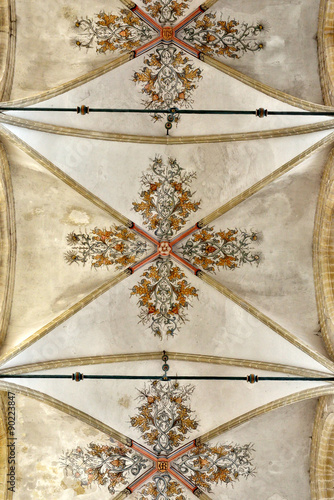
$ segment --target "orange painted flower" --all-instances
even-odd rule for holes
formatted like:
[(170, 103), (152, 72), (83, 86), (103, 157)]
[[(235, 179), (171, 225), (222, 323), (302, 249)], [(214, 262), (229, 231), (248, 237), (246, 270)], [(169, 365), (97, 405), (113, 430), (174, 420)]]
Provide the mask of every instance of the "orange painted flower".
[(117, 467), (121, 466), (121, 461), (120, 459), (116, 459), (112, 461), (111, 460), (111, 464)]
[(210, 464), (210, 461), (206, 458), (199, 457), (198, 459), (199, 465), (201, 468), (206, 466)]
[(114, 246), (115, 250), (119, 252), (123, 252), (123, 251), (125, 247), (123, 243), (118, 243), (120, 244), (117, 244)]
[(209, 245), (208, 245), (205, 250), (205, 251), (207, 254), (215, 252), (217, 250), (216, 247)]
[(216, 38), (216, 37), (211, 34), (208, 34), (207, 37), (207, 41), (210, 42), (214, 41)]
[(179, 307), (180, 306), (176, 305), (171, 309), (171, 313), (175, 314), (179, 314)]

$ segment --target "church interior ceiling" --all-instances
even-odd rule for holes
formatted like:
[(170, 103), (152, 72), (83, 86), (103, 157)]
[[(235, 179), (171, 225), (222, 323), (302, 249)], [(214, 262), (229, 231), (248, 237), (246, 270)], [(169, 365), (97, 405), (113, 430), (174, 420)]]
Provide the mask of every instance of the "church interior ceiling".
[(326, 24), (334, 7), (329, 0), (277, 0), (261, 3), (256, 0), (145, 0), (57, 1), (0, 0), (2, 30), (0, 140), (0, 496), (5, 500), (131, 499), (138, 500), (237, 500), (322, 500), (332, 497), (333, 418), (334, 328), (332, 265), (334, 108), (330, 106), (331, 78)]

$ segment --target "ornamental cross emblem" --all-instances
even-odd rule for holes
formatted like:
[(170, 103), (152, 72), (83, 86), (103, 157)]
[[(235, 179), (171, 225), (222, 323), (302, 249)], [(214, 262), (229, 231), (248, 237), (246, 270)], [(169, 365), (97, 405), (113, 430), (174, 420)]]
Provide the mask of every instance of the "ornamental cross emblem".
[[(259, 264), (259, 253), (253, 253), (252, 244), (259, 243), (259, 236), (256, 232), (233, 229), (215, 231), (214, 227), (205, 225), (200, 221), (185, 231), (180, 232), (190, 217), (200, 209), (201, 200), (194, 200), (194, 194), (191, 190), (191, 183), (196, 177), (196, 173), (185, 171), (173, 157), (165, 161), (157, 155), (153, 160), (147, 173), (142, 174), (141, 183), (140, 199), (132, 203), (133, 210), (142, 216), (144, 225), (150, 232), (133, 223), (131, 227), (115, 226), (108, 229), (95, 228), (88, 233), (71, 232), (66, 238), (71, 249), (65, 253), (65, 260), (71, 265), (75, 263), (84, 265), (89, 262), (93, 268), (113, 266), (117, 269), (126, 269), (131, 274), (146, 266), (141, 278), (132, 288), (131, 295), (137, 297), (140, 310), (139, 317), (141, 323), (149, 326), (153, 334), (161, 338), (175, 335), (183, 323), (187, 322), (187, 311), (195, 297), (198, 298), (198, 289), (190, 284), (187, 276), (177, 264), (180, 264), (193, 275), (199, 276), (203, 271), (214, 273), (222, 269), (234, 270), (245, 264)], [(149, 243), (154, 246), (152, 253), (147, 256)]]
[(141, 443), (129, 438), (127, 445), (122, 445), (112, 440), (112, 445), (98, 445), (92, 442), (85, 450), (81, 447), (66, 452), (61, 459), (65, 472), (80, 480), (82, 486), (87, 487), (94, 483), (107, 486), (111, 494), (115, 493), (121, 485), (128, 484), (120, 494), (120, 498), (138, 491), (140, 500), (163, 500), (167, 499), (186, 500), (185, 491), (190, 491), (200, 498), (204, 490), (210, 492), (213, 485), (233, 483), (242, 477), (246, 478), (255, 474), (255, 469), (252, 463), (253, 445), (222, 444), (211, 445), (201, 442), (201, 438), (185, 442), (189, 433), (194, 431), (200, 425), (189, 403), (195, 388), (192, 384), (181, 385), (177, 382), (155, 380), (139, 390), (137, 414), (130, 418), (131, 427), (141, 433)]
[(213, 56), (238, 59), (248, 52), (257, 52), (264, 48), (264, 43), (258, 40), (259, 35), (265, 30), (263, 23), (249, 24), (245, 22), (240, 23), (234, 19), (224, 19), (221, 13), (208, 11), (215, 2), (211, 0), (207, 0), (184, 18), (184, 13), (189, 7), (190, 0), (144, 0), (144, 10), (130, 0), (121, 0), (127, 8), (121, 10), (119, 14), (101, 12), (94, 18), (81, 18), (76, 21), (77, 35), (74, 42), (77, 47), (90, 49), (95, 46), (98, 54), (104, 54), (109, 51), (127, 52), (134, 59), (146, 53), (143, 67), (133, 74), (133, 81), (140, 86), (145, 108), (153, 110), (152, 119), (157, 122), (163, 118), (158, 109), (171, 109), (166, 125), (167, 134), (173, 122), (177, 123), (181, 117), (177, 109), (192, 107), (193, 93), (202, 77), (202, 70), (194, 65), (197, 59), (210, 64), (209, 58)]

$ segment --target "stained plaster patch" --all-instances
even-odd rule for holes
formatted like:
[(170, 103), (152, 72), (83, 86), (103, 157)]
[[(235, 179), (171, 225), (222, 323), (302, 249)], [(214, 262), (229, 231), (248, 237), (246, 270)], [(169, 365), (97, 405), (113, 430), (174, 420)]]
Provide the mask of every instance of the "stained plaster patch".
[(119, 405), (125, 407), (123, 408), (128, 408), (130, 407), (130, 403), (131, 401), (129, 396), (124, 396), (118, 400), (118, 403)]
[(33, 219), (35, 217), (37, 217), (43, 214), (44, 213), (44, 209), (41, 207), (36, 207), (27, 213), (23, 216), (25, 220), (29, 221)]
[(90, 223), (92, 219), (90, 215), (79, 207), (69, 207), (67, 210), (66, 214), (64, 216), (61, 220), (64, 224), (73, 225), (79, 225), (88, 224)]

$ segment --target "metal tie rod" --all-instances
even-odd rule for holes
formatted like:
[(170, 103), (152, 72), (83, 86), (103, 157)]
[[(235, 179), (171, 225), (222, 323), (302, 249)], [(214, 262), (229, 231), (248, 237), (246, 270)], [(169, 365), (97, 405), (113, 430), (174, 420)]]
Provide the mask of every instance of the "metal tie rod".
[(134, 376), (136, 375), (85, 375), (79, 372), (71, 374), (3, 374), (5, 373), (0, 374), (0, 379), (66, 379), (78, 381), (84, 380), (207, 380), (230, 381), (246, 381), (252, 383), (260, 381), (313, 381), (334, 382), (334, 377), (270, 377), (260, 377), (253, 374), (245, 376), (178, 376), (169, 376), (165, 379), (160, 375)]
[(151, 114), (162, 113), (175, 115), (176, 114), (220, 115), (254, 115), (261, 118), (269, 116), (334, 116), (334, 111), (272, 111), (262, 108), (254, 110), (213, 110), (207, 109), (203, 110), (193, 109), (180, 109), (176, 108), (164, 109), (131, 109), (109, 108), (91, 108), (87, 106), (79, 106), (81, 107), (69, 108), (61, 108), (49, 107), (45, 108), (37, 107), (0, 107), (0, 112), (11, 111), (49, 112), (75, 112), (84, 115), (94, 112), (101, 113), (138, 113)]

